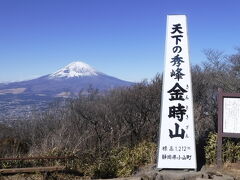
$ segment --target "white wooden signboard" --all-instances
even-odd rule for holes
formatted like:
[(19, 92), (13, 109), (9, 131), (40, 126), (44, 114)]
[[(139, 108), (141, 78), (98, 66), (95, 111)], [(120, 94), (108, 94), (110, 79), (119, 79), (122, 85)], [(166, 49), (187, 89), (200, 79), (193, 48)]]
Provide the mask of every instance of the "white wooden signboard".
[(167, 20), (165, 54), (165, 63), (163, 83), (162, 96), (161, 118), (159, 143), (157, 168), (161, 169), (165, 168), (190, 169), (196, 169), (196, 154), (195, 143), (194, 124), (193, 113), (192, 90), (189, 56), (188, 40), (187, 21), (185, 15), (168, 15)]
[(227, 97), (223, 98), (223, 133), (240, 133), (240, 98), (225, 98)]

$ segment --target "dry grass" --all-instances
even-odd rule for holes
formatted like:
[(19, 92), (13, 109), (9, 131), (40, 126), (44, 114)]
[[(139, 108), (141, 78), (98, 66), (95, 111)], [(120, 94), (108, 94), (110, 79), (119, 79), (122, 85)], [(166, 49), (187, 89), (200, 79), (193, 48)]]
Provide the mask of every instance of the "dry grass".
[(224, 163), (222, 167), (223, 168), (219, 168), (215, 165), (207, 165), (205, 171), (209, 173), (209, 174), (224, 175), (229, 175), (233, 177), (237, 180), (240, 180), (240, 163)]

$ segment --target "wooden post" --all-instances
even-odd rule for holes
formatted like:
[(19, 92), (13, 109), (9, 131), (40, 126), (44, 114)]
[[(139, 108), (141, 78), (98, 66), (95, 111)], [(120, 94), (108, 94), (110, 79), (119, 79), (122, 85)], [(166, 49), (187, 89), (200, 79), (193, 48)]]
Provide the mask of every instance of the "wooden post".
[(223, 130), (223, 93), (222, 89), (219, 88), (218, 91), (218, 100), (217, 98), (218, 106), (218, 126), (217, 143), (217, 166), (218, 168), (222, 167), (222, 146)]

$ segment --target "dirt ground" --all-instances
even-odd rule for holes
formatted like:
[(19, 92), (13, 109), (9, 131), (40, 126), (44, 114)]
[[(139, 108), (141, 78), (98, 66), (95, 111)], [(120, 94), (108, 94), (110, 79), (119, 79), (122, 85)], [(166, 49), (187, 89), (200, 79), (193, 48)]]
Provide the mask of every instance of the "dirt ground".
[(210, 166), (206, 166), (202, 169), (205, 171), (212, 173), (220, 174), (224, 174), (229, 175), (234, 177), (235, 179), (240, 180), (240, 162), (238, 163), (225, 163), (222, 168), (217, 168), (219, 167), (211, 165)]

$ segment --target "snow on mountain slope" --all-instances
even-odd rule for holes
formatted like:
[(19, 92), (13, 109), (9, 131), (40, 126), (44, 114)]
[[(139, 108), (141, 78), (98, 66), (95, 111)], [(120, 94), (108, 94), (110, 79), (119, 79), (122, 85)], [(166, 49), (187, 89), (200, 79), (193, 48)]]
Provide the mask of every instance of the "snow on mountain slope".
[(49, 79), (62, 78), (82, 77), (87, 76), (97, 76), (98, 74), (98, 72), (93, 68), (87, 64), (79, 61), (76, 62), (73, 62), (61, 69), (54, 73), (49, 75)]

